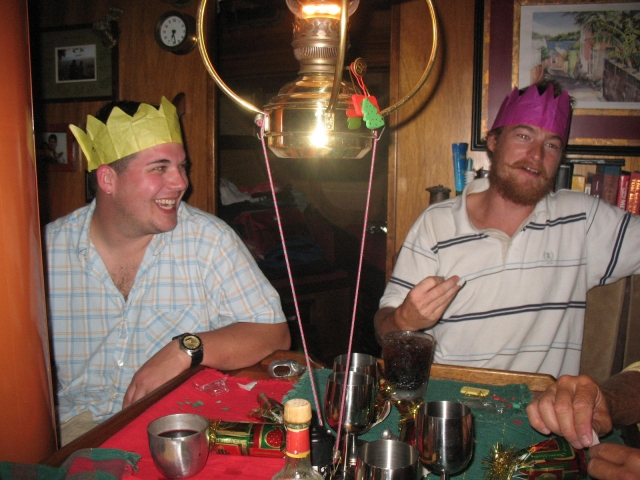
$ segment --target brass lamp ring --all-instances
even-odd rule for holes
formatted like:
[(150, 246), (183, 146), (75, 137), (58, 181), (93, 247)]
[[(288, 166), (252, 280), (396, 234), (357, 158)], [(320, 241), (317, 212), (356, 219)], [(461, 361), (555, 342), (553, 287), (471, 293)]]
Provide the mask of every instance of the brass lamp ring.
[[(264, 114), (262, 110), (240, 97), (228, 87), (218, 74), (213, 65), (206, 49), (204, 31), (204, 19), (207, 0), (201, 0), (197, 11), (197, 36), (201, 40), (197, 42), (199, 51), (206, 69), (218, 87), (232, 100), (242, 107), (257, 114)], [(425, 0), (429, 9), (433, 33), (433, 39), (431, 51), (426, 67), (420, 79), (407, 95), (393, 105), (381, 111), (380, 115), (385, 116), (399, 108), (412, 98), (424, 85), (434, 65), (439, 46), (437, 17), (432, 0)], [(340, 49), (337, 60), (334, 86), (328, 110), (332, 110), (338, 90), (335, 86), (341, 81), (346, 47), (346, 25), (347, 13), (346, 8), (347, 0), (342, 0), (341, 33)]]

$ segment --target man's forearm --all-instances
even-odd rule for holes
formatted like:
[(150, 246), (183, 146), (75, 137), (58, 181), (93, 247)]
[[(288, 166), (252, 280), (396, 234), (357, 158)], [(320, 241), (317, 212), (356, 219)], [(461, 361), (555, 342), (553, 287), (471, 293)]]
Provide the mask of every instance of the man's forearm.
[(630, 425), (636, 423), (640, 423), (640, 372), (634, 371), (630, 371), (617, 374), (606, 381), (600, 387), (604, 394), (608, 404), (613, 423), (619, 425)]
[(399, 330), (399, 328), (395, 321), (394, 316), (397, 309), (392, 307), (384, 307), (377, 312), (374, 318), (374, 322), (375, 328), (376, 338), (379, 344), (380, 344), (382, 337), (389, 332)]
[(276, 350), (288, 350), (290, 346), (290, 337), (287, 324), (284, 322), (276, 324), (242, 323), (235, 323), (214, 331), (199, 333), (203, 341), (204, 351), (203, 365), (222, 370), (231, 370), (252, 365), (258, 362)]

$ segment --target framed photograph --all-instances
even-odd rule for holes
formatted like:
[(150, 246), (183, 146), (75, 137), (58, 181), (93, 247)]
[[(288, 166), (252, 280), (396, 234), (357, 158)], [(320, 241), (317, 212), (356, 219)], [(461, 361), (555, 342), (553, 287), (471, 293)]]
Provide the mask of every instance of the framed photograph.
[(557, 80), (575, 100), (570, 136), (567, 149), (567, 154), (609, 156), (640, 156), (640, 38), (636, 34), (640, 28), (640, 3), (625, 0), (480, 0), (476, 2), (475, 49), (472, 142), (472, 150), (485, 150), (484, 137), (491, 126), (504, 99), (514, 87), (523, 88), (545, 78)]
[(75, 161), (74, 148), (75, 144), (73, 135), (67, 125), (47, 125), (44, 131), (36, 134), (36, 141), (37, 161), (47, 165), (48, 168), (55, 171), (75, 171)]
[(114, 100), (117, 96), (117, 47), (109, 48), (102, 44), (99, 37), (93, 32), (91, 24), (60, 27), (40, 31), (37, 38), (38, 46), (38, 55), (34, 72), (34, 92), (37, 100), (48, 102), (91, 101), (98, 100)]

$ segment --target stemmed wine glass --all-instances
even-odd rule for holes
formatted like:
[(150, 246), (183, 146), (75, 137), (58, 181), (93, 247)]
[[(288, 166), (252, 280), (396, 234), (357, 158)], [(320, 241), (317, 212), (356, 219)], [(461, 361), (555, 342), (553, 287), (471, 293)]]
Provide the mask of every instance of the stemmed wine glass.
[(431, 471), (440, 474), (441, 480), (448, 480), (450, 475), (459, 472), (469, 464), (473, 454), (473, 419), (470, 408), (466, 405), (458, 402), (442, 401), (426, 402), (419, 408), (416, 426), (416, 444), (421, 462)]
[[(340, 425), (344, 433), (342, 453), (343, 465), (343, 479), (352, 478), (351, 466), (355, 466), (357, 459), (357, 435), (363, 432), (373, 421), (375, 388), (373, 377), (362, 373), (350, 371), (351, 372), (331, 373), (327, 380), (324, 405), (324, 415), (328, 425), (337, 431)], [(343, 390), (345, 399), (342, 423), (340, 424), (340, 417), (343, 395)]]

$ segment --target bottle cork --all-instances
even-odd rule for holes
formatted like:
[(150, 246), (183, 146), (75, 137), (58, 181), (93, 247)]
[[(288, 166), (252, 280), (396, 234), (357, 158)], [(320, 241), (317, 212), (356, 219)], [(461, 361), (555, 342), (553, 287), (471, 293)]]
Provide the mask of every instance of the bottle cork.
[(292, 399), (285, 403), (284, 416), (284, 422), (292, 424), (302, 424), (310, 422), (312, 417), (311, 405), (306, 399)]

